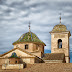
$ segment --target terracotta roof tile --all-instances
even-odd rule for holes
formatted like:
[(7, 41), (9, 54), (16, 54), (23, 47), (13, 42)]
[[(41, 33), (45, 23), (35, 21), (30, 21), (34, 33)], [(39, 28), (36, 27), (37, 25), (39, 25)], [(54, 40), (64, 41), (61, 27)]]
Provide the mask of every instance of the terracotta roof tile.
[(45, 54), (44, 54), (42, 59), (45, 60), (63, 60), (65, 56), (64, 53), (47, 53)]

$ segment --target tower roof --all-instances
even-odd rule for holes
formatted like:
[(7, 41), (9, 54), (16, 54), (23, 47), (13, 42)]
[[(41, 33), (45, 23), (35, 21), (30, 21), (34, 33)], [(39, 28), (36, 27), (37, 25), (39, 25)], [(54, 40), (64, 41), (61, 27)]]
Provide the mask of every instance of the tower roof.
[(31, 43), (29, 42), (33, 43), (37, 43), (40, 44), (38, 43), (45, 45), (45, 43), (40, 40), (37, 36), (37, 35), (32, 32), (28, 32), (24, 34), (18, 39), (18, 40), (13, 43), (13, 45), (17, 44), (18, 43), (25, 43), (23, 42)]
[(63, 32), (68, 31), (65, 25), (61, 24), (57, 24), (59, 25), (55, 25), (52, 31), (53, 32)]
[(61, 23), (61, 12), (60, 14), (60, 23), (56, 25), (55, 25), (53, 29), (50, 33), (55, 32), (69, 32), (69, 33), (71, 32), (67, 30), (66, 26)]

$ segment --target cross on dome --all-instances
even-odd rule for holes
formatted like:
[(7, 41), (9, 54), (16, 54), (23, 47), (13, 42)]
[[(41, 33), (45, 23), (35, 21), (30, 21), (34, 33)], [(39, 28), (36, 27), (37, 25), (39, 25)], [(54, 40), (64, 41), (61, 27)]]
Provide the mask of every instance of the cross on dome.
[(30, 24), (31, 24), (29, 20), (29, 33), (30, 31)]
[(61, 24), (61, 12), (60, 14), (60, 26)]

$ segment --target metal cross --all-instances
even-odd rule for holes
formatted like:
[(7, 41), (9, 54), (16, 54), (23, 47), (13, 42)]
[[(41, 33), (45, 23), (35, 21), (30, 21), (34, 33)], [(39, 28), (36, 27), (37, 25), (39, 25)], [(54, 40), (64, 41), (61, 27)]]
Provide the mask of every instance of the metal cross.
[(29, 20), (29, 33), (30, 31), (30, 24), (31, 24)]
[(61, 12), (60, 14), (60, 25), (61, 23)]

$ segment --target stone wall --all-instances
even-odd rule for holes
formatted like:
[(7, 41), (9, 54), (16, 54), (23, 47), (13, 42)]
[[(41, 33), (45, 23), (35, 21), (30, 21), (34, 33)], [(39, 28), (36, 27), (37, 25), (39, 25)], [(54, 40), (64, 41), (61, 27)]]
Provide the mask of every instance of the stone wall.
[(0, 65), (5, 64), (9, 64), (9, 59), (7, 58), (0, 58)]
[(23, 67), (23, 64), (9, 64), (7, 65), (3, 64), (2, 67), (2, 69), (23, 69), (24, 65)]
[[(66, 62), (66, 63), (70, 63), (69, 62), (69, 37), (68, 33), (51, 33), (51, 53), (64, 53), (65, 54), (65, 58), (66, 57), (68, 57), (68, 58), (66, 58)], [(58, 48), (58, 39), (61, 39), (62, 41), (62, 48)]]
[(63, 63), (63, 60), (44, 60), (45, 63)]
[(42, 57), (42, 53), (39, 51), (35, 51), (37, 52), (30, 52), (33, 54), (39, 57)]
[(9, 64), (19, 64), (20, 63), (19, 60), (21, 59), (17, 58), (9, 58)]
[[(29, 52), (33, 52), (37, 50), (42, 52), (43, 54), (44, 52), (44, 46), (40, 44), (32, 43), (22, 43), (14, 45), (14, 48), (18, 47), (23, 49), (24, 50), (28, 51)], [(25, 45), (28, 44), (28, 49), (25, 49)]]
[[(22, 57), (22, 58), (18, 60), (18, 58), (17, 61), (18, 61), (17, 64), (23, 64), (25, 63), (30, 64), (34, 64), (35, 62), (35, 57)], [(15, 63), (16, 59), (10, 60), (12, 59), (4, 58), (2, 59), (0, 59), (1, 63), (0, 61), (0, 65), (5, 64), (15, 64), (17, 63)]]
[[(31, 52), (33, 51), (33, 43), (22, 43), (14, 45), (14, 48), (18, 47), (23, 49), (24, 50)], [(25, 45), (28, 44), (28, 49), (25, 49)]]
[(12, 70), (0, 70), (0, 72), (72, 72), (72, 63), (37, 63), (35, 64), (30, 65), (26, 68), (22, 69), (18, 70), (20, 69)]
[(0, 57), (0, 65), (4, 64), (5, 63), (5, 59), (3, 58), (2, 60)]
[(28, 64), (34, 64), (35, 62), (35, 58), (33, 57), (29, 58), (21, 58), (23, 62), (27, 63)]
[(17, 49), (3, 56), (4, 57), (10, 57), (12, 54), (13, 53), (15, 52), (19, 58), (20, 57), (23, 56), (24, 58), (24, 56), (29, 57), (30, 57), (32, 56), (28, 54)]

